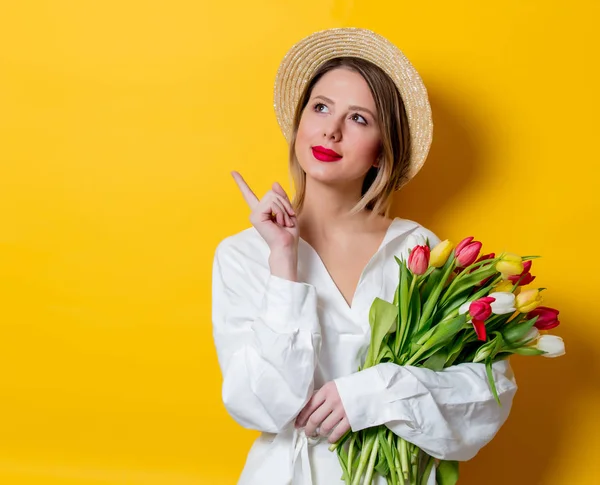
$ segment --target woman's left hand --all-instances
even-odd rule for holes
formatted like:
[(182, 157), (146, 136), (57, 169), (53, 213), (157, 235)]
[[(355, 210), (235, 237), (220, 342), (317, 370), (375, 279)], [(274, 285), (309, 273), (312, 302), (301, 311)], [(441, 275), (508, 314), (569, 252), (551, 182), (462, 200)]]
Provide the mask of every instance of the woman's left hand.
[(311, 398), (296, 418), (295, 426), (298, 428), (305, 427), (305, 434), (308, 436), (316, 436), (316, 431), (319, 427), (319, 435), (324, 437), (329, 435), (328, 442), (335, 443), (351, 428), (334, 380), (330, 381), (318, 390)]

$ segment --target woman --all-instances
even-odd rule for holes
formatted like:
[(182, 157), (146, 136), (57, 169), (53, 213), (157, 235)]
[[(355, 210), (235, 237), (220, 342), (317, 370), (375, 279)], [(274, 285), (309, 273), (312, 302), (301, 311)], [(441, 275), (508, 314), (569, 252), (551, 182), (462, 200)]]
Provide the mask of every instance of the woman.
[[(470, 460), (495, 434), (508, 416), (516, 386), (508, 360), (495, 363), (493, 369), (502, 408), (493, 400), (483, 364), (460, 364), (439, 372), (386, 362), (356, 373), (370, 341), (369, 308), (375, 296), (392, 301), (398, 281), (396, 255), (403, 258), (414, 244), (438, 244), (437, 236), (417, 222), (389, 216), (391, 194), (411, 179), (423, 164), (431, 142), (432, 122), (426, 91), (416, 71), (396, 47), (380, 35), (364, 29), (343, 28), (317, 32), (299, 42), (288, 52), (279, 69), (275, 85), (276, 115), (290, 146), (290, 167), (297, 193), (292, 201), (278, 182), (259, 200), (238, 172), (232, 174), (251, 210), (251, 227), (223, 240), (216, 249), (213, 271), (213, 317), (214, 339), (223, 376), (222, 397), (227, 410), (240, 425), (263, 432), (251, 449), (238, 485), (329, 485), (343, 482), (336, 453), (327, 449), (350, 428), (355, 431), (383, 424), (438, 459)], [(376, 485), (386, 482), (378, 476)], [(428, 484), (436, 483), (433, 473)]]

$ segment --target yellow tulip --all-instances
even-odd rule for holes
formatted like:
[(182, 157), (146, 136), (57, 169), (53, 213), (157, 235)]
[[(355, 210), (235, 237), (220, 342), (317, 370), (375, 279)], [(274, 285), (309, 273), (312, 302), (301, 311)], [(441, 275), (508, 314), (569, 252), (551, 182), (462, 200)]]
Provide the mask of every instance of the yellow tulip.
[(439, 243), (431, 250), (430, 254), (430, 258), (429, 265), (438, 268), (442, 267), (446, 262), (454, 247), (454, 244), (449, 240), (444, 240)]
[(521, 292), (515, 299), (515, 306), (520, 313), (527, 313), (535, 309), (542, 303), (543, 299), (538, 289), (530, 289)]
[(523, 271), (523, 267), (522, 258), (518, 255), (511, 253), (506, 253), (500, 257), (502, 258), (496, 263), (496, 270), (500, 272), (505, 279), (509, 276), (516, 275), (520, 275)]
[(493, 287), (492, 292), (512, 292), (513, 283), (508, 280), (503, 280)]

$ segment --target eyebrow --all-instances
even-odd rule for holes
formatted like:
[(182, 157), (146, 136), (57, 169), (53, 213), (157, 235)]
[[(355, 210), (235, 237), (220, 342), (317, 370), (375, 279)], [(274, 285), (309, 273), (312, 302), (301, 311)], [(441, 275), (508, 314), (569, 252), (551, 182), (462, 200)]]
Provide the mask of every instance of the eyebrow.
[[(360, 106), (354, 105), (349, 106), (350, 111), (351, 110), (355, 110), (364, 111), (368, 113), (376, 120), (378, 118), (368, 109)], [(314, 99), (320, 98), (331, 104), (335, 105), (335, 102), (329, 98), (325, 96), (321, 95), (317, 95)]]

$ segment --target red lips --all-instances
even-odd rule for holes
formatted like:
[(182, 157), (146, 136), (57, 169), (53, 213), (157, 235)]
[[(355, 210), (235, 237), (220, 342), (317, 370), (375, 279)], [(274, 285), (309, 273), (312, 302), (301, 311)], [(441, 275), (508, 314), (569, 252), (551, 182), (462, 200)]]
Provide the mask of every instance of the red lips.
[(315, 158), (321, 161), (327, 162), (338, 161), (343, 157), (334, 151), (322, 146), (314, 146), (312, 148), (313, 154)]

